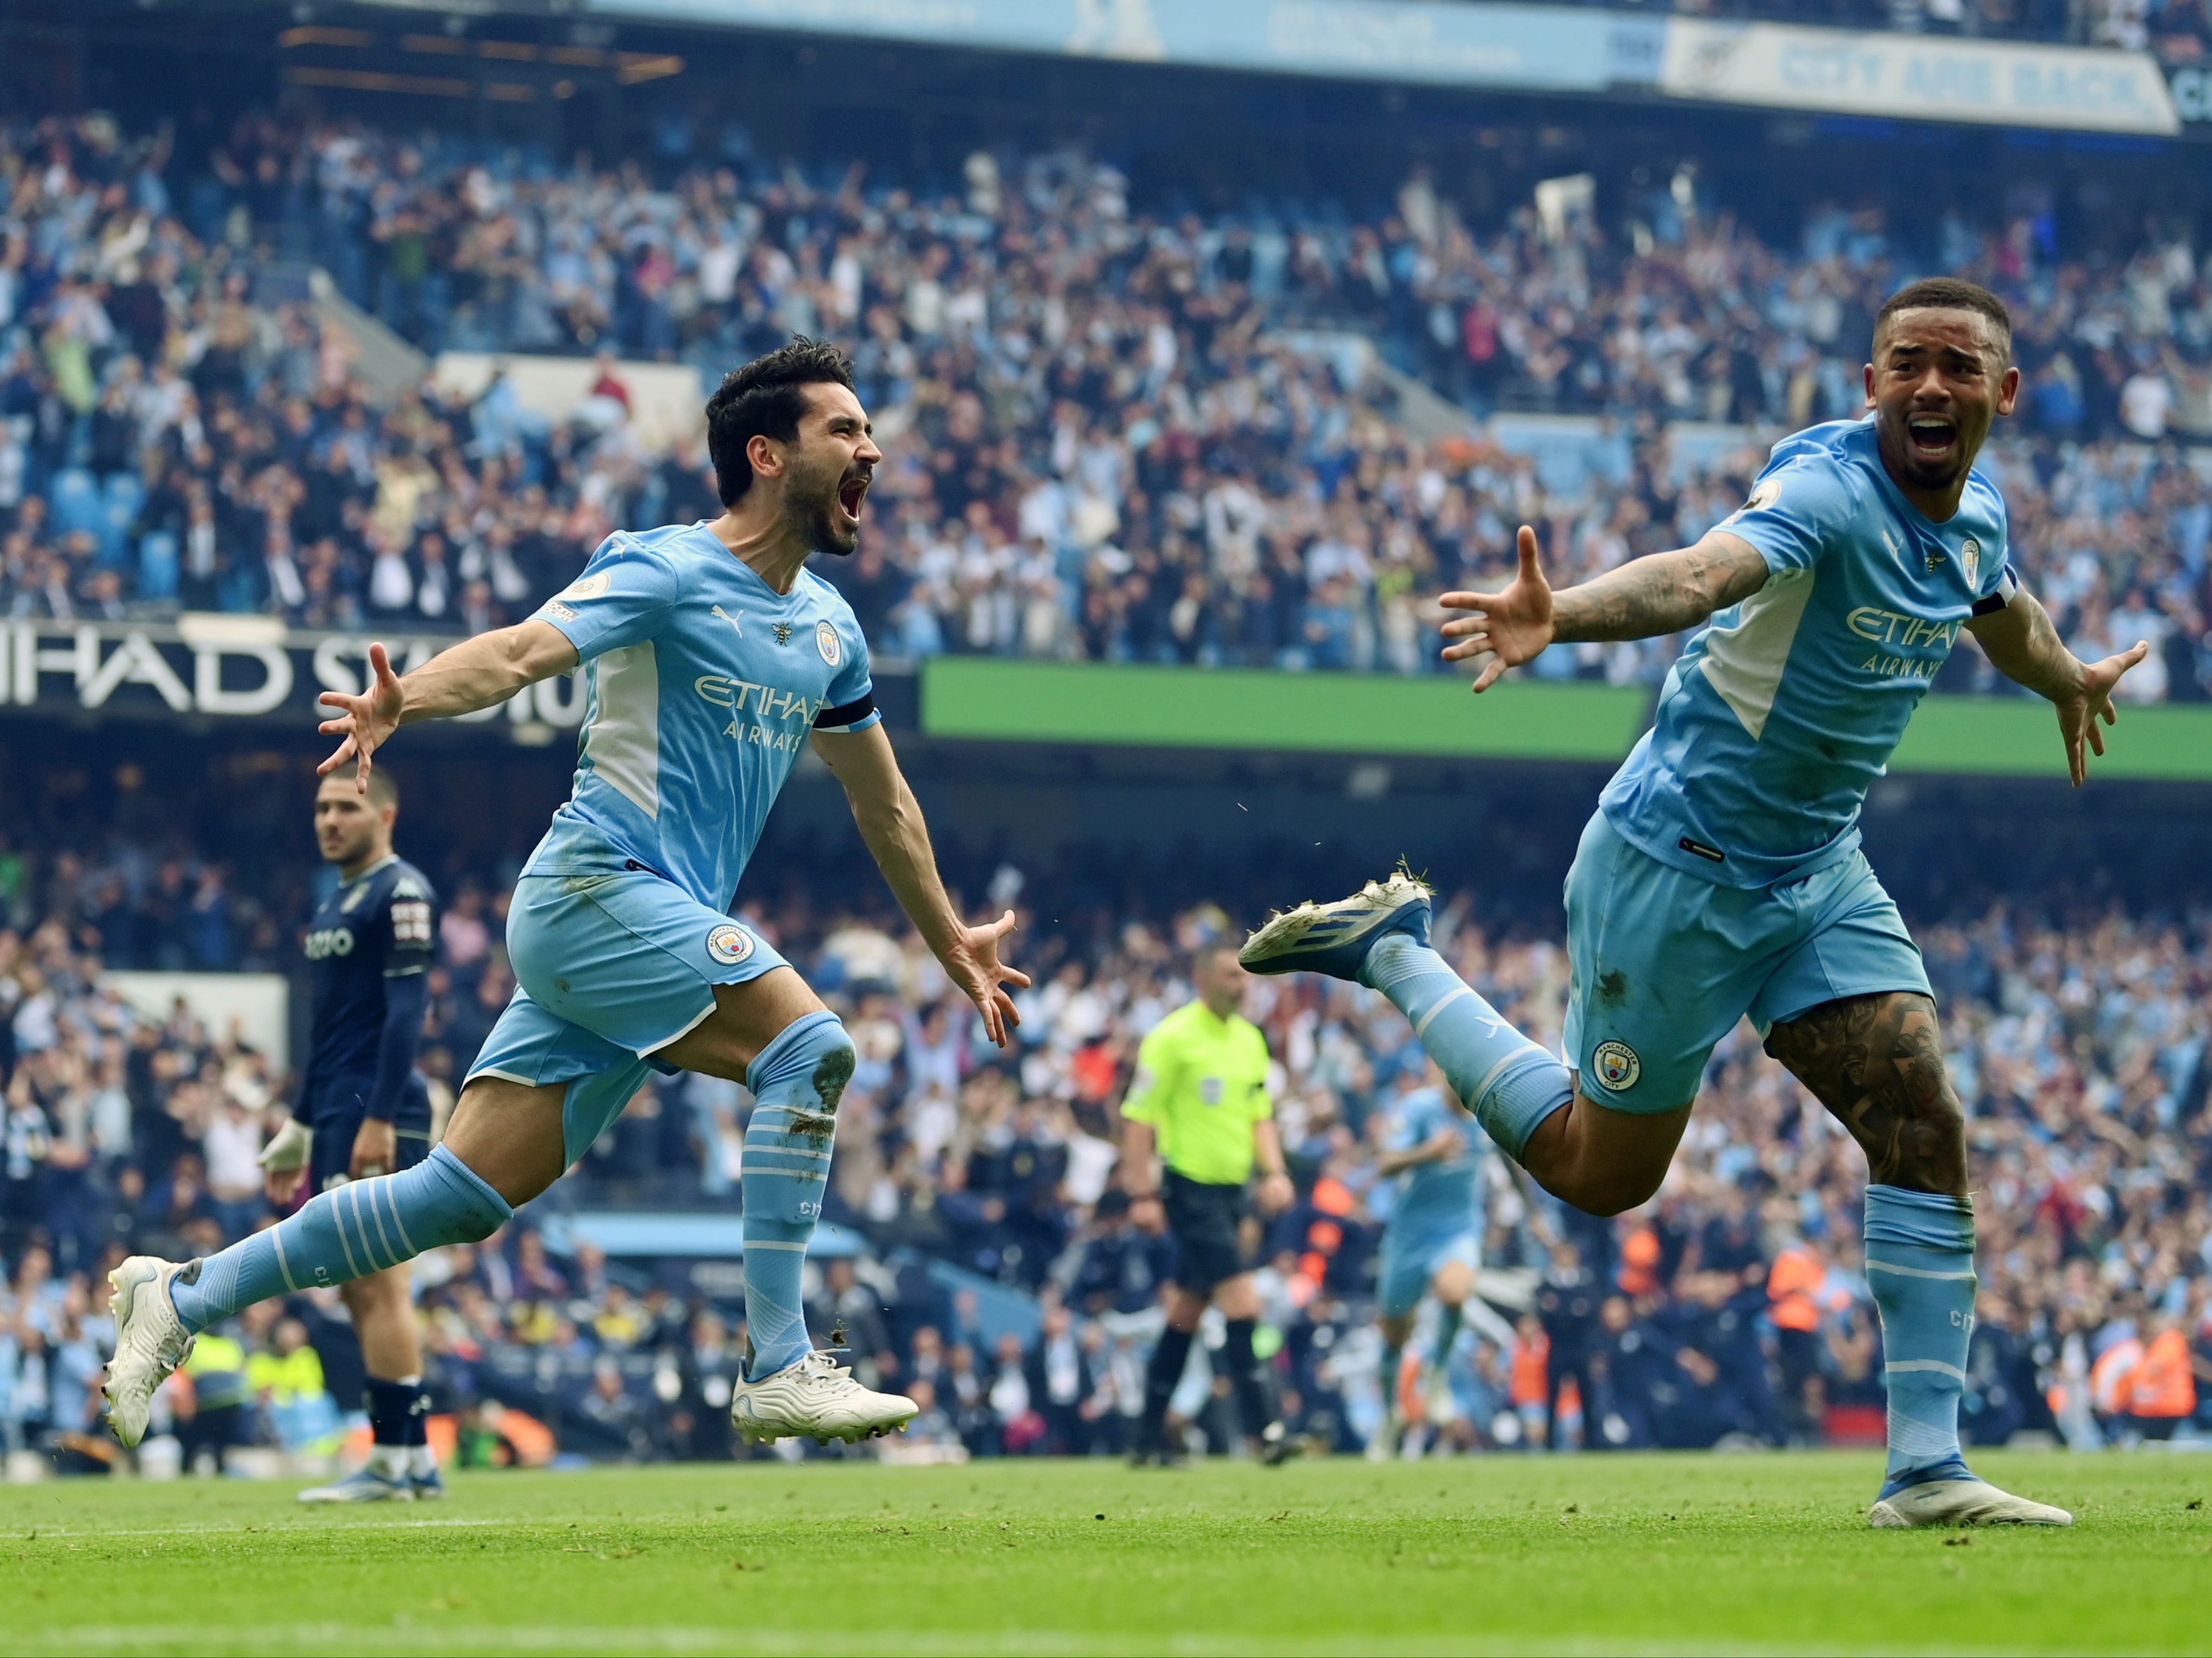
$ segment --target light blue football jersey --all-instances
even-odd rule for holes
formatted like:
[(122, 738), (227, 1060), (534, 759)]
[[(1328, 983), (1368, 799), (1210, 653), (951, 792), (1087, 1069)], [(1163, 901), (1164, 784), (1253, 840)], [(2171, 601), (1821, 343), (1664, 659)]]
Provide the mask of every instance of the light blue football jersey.
[(860, 730), (877, 722), (866, 642), (849, 604), (827, 581), (802, 570), (789, 595), (779, 595), (702, 524), (610, 536), (578, 579), (536, 613), (571, 639), (582, 659), (586, 697), (573, 789), (523, 871), (526, 876), (613, 872), (634, 863), (665, 876), (708, 907), (726, 908), (775, 802), (812, 729)]
[(1462, 1148), (1443, 1161), (1419, 1163), (1395, 1176), (1396, 1193), (1389, 1225), (1401, 1236), (1449, 1235), (1481, 1230), (1483, 1213), (1480, 1153), (1489, 1140), (1472, 1117), (1453, 1108), (1438, 1088), (1423, 1088), (1398, 1097), (1389, 1106), (1389, 1121), (1383, 1143), (1389, 1151), (1409, 1151), (1426, 1143), (1442, 1131), (1459, 1136)]
[(1652, 726), (1603, 793), (1600, 805), (1619, 835), (1655, 859), (1719, 884), (1753, 889), (1796, 880), (1848, 855), (1858, 846), (1861, 806), (1968, 617), (2003, 608), (2017, 586), (2007, 566), (2007, 513), (1996, 489), (1978, 471), (1971, 473), (1958, 513), (1942, 525), (1929, 520), (1899, 491), (1881, 462), (1870, 420), (1818, 425), (1777, 444), (1745, 507), (1716, 526), (1758, 549), (1772, 574), (1758, 593), (1713, 616), (1669, 670)]

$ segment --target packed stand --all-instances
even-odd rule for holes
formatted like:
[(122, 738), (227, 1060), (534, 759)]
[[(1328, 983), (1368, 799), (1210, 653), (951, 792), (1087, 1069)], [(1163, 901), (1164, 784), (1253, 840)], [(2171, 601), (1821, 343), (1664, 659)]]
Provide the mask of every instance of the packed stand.
[[(1565, 1210), (1491, 1159), (1485, 1296), (1435, 1385), (1380, 1376), (1373, 1315), (1377, 1247), (1393, 1190), (1374, 1170), (1395, 1099), (1424, 1076), (1404, 1020), (1363, 988), (1304, 978), (1254, 982), (1249, 1007), (1278, 1064), (1273, 1098), (1299, 1200), (1255, 1237), (1266, 1336), (1291, 1423), (1316, 1448), (1357, 1449), (1376, 1430), (1386, 1386), (1398, 1387), (1431, 1449), (1880, 1441), (1881, 1334), (1857, 1254), (1863, 1155), (1741, 1027), (1717, 1052), (1674, 1172), (1653, 1203), (1612, 1224)], [(1146, 916), (1059, 897), (1039, 910), (1006, 869), (990, 896), (1030, 909), (1018, 1051), (999, 1055), (919, 941), (878, 914), (821, 910), (797, 894), (751, 904), (744, 919), (801, 968), (848, 1025), (860, 1060), (845, 1100), (809, 1315), (816, 1339), (845, 1348), (867, 1382), (910, 1391), (926, 1407), (915, 1431), (887, 1454), (922, 1458), (1122, 1449), (1138, 1406), (1172, 1246), (1137, 1229), (1113, 1180), (1120, 1101), (1141, 1035), (1190, 994), (1182, 975), (1193, 947), (1233, 926), (1218, 907)], [(1981, 1296), (1966, 1413), (1973, 1443), (2043, 1433), (2082, 1448), (2212, 1427), (2212, 917), (2103, 914), (2055, 925), (2002, 906), (1968, 923), (1922, 929), (1978, 1162)], [(0, 1428), (9, 1450), (87, 1467), (112, 1455), (96, 1429), (106, 1270), (128, 1252), (203, 1255), (270, 1219), (255, 1155), (285, 1108), (290, 1082), (235, 1031), (136, 1010), (100, 980), (102, 932), (44, 858), (16, 853), (18, 898), (0, 928)], [(735, 1084), (655, 1078), (577, 1170), (486, 1245), (434, 1252), (415, 1269), (445, 1442), (475, 1463), (732, 1455), (726, 1405), (743, 1342), (743, 1304), (731, 1263), (610, 1260), (588, 1240), (593, 1214), (731, 1212), (750, 1097)], [(167, 1455), (199, 1466), (271, 1452), (328, 1458), (343, 1442), (360, 1389), (361, 1356), (333, 1291), (267, 1304), (208, 1338), (163, 1404)], [(501, 941), (504, 894), (461, 882), (443, 915), (422, 1065), (443, 1109), (512, 987)], [(1466, 894), (1439, 911), (1438, 948), (1504, 1013), (1556, 1044), (1567, 977), (1563, 948), (1544, 932), (1486, 932)], [(1237, 1443), (1229, 1395), (1194, 1364), (1175, 1409), (1206, 1446)]]
[[(362, 305), (424, 346), (684, 359), (713, 378), (796, 331), (846, 343), (888, 448), (858, 557), (829, 568), (887, 658), (954, 651), (1090, 659), (1436, 672), (1434, 593), (1493, 573), (1518, 521), (1539, 525), (1555, 580), (1585, 579), (1637, 554), (1688, 543), (1741, 503), (1761, 450), (1699, 422), (1768, 433), (1856, 413), (1861, 344), (1882, 295), (1925, 269), (1978, 276), (2014, 305), (2028, 398), (1990, 461), (2013, 511), (2014, 562), (2085, 656), (2148, 637), (2154, 653), (2124, 686), (2138, 701), (2206, 697), (2212, 468), (2182, 440), (2212, 440), (2212, 284), (2187, 240), (2156, 230), (2124, 258), (2060, 246), (2049, 197), (2025, 191), (1985, 226), (1948, 216), (1932, 247), (1911, 246), (1873, 210), (1812, 209), (1796, 250), (1765, 247), (1685, 173), (1597, 214), (1568, 198), (1477, 230), (1421, 173), (1372, 217), (1148, 215), (1115, 169), (1066, 154), (973, 158), (944, 192), (767, 163), (732, 128), (720, 163), (582, 172), (331, 125), (244, 118), (204, 172), (178, 179), (165, 145), (94, 116), (0, 137), (0, 611), (30, 620), (265, 609), (303, 627), (428, 636), (518, 620), (567, 581), (609, 529), (711, 513), (712, 481), (696, 447), (656, 458), (637, 443), (618, 365), (605, 362), (577, 417), (556, 426), (529, 416), (503, 379), (472, 403), (429, 391), (378, 404), (290, 272), (318, 262)], [(1360, 367), (1364, 340), (1471, 410), (1584, 416), (1546, 434), (1499, 418), (1432, 445), (1411, 440)], [(1528, 672), (1654, 683), (1678, 641), (1555, 648)], [(1991, 673), (1966, 649), (1941, 686), (1987, 688)]]

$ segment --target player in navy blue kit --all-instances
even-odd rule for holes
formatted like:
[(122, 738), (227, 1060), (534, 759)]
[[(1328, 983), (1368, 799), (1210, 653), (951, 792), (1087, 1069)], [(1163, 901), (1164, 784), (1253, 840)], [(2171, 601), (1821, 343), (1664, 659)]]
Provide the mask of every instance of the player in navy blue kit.
[(1564, 1064), (1512, 1028), (1428, 945), (1428, 890), (1402, 873), (1345, 900), (1278, 915), (1249, 941), (1242, 958), (1254, 972), (1313, 970), (1369, 984), (1395, 1004), (1493, 1140), (1550, 1191), (1591, 1213), (1613, 1214), (1647, 1200), (1666, 1174), (1713, 1047), (1747, 1015), (1782, 1062), (1848, 1127), (1868, 1156), (1864, 1261), (1883, 1321), (1889, 1434), (1888, 1474), (1868, 1515), (1874, 1527), (2071, 1523), (2068, 1513), (1999, 1491), (1966, 1469), (1956, 1426), (1974, 1309), (1973, 1224), (1962, 1108), (1946, 1076), (1936, 1007), (1919, 954), (1859, 847), (1862, 804), (1962, 630), (2006, 676), (2053, 702), (2073, 782), (2082, 784), (2120, 677), (2144, 658), (2146, 644), (2091, 665), (2076, 660), (2008, 563), (2005, 504), (1973, 462), (1996, 418), (2011, 413), (2021, 386), (2006, 307), (1973, 283), (1936, 278), (1900, 289), (1878, 313), (1865, 380), (1868, 418), (1815, 427), (1778, 443), (1745, 505), (1690, 549), (1649, 556), (1556, 594), (1544, 580), (1533, 531), (1519, 531), (1517, 578), (1500, 592), (1447, 594), (1449, 660), (1486, 657), (1475, 690), (1559, 641), (1629, 640), (1698, 630), (1669, 673), (1648, 732), (1603, 793), (1566, 881), (1571, 980)]
[[(289, 1209), (303, 1181), (313, 1193), (416, 1166), (429, 1152), (433, 1115), (427, 1085), (415, 1066), (428, 1000), (427, 978), (434, 951), (434, 894), (427, 878), (392, 849), (399, 794), (388, 773), (374, 773), (365, 794), (348, 778), (325, 777), (316, 795), (314, 821), (319, 851), (337, 871), (339, 884), (315, 911), (303, 945), (313, 987), (310, 1052), (290, 1119), (262, 1153), (270, 1198)], [(443, 1497), (444, 1488), (423, 1433), (427, 1400), (408, 1266), (404, 1263), (345, 1282), (340, 1289), (363, 1351), (373, 1442), (369, 1461), (351, 1476), (301, 1494), (304, 1503), (359, 1502)]]
[(191, 1264), (134, 1257), (114, 1272), (118, 1341), (106, 1383), (112, 1426), (125, 1445), (143, 1436), (154, 1391), (208, 1324), (289, 1287), (358, 1278), (439, 1245), (485, 1238), (582, 1156), (654, 1070), (689, 1069), (746, 1084), (755, 1096), (741, 1173), (748, 1354), (732, 1395), (732, 1423), (746, 1438), (860, 1439), (901, 1428), (917, 1411), (914, 1400), (870, 1390), (808, 1339), (799, 1285), (807, 1243), (820, 1217), (840, 1103), (856, 1054), (840, 1023), (767, 940), (728, 913), (774, 799), (810, 744), (844, 787), (863, 838), (907, 915), (1002, 1048), (1018, 1017), (1005, 986), (1030, 983), (997, 957), (1014, 917), (969, 927), (944, 890), (919, 805), (904, 781), (874, 706), (866, 643), (849, 604), (805, 562), (854, 551), (878, 451), (845, 359), (831, 347), (801, 339), (730, 374), (707, 406), (708, 437), (725, 512), (714, 520), (610, 537), (577, 580), (526, 622), (470, 639), (398, 680), (381, 646), (371, 647), (374, 682), (361, 695), (324, 695), (337, 713), (322, 729), (344, 739), (323, 770), (355, 760), (356, 786), (368, 785), (374, 751), (404, 723), (475, 712), (556, 674), (580, 673), (586, 698), (574, 786), (519, 879), (507, 935), (519, 987), (467, 1078), (444, 1141), (412, 1170), (349, 1181), (264, 1234)]

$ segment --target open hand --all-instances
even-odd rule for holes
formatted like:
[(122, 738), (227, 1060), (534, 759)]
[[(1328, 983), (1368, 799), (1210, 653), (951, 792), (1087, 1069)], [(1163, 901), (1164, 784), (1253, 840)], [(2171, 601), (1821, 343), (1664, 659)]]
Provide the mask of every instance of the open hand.
[(1518, 568), (1513, 581), (1498, 592), (1453, 592), (1443, 594), (1438, 602), (1446, 609), (1465, 610), (1474, 614), (1445, 623), (1442, 632), (1455, 641), (1442, 652), (1443, 659), (1452, 663), (1487, 654), (1491, 659), (1482, 668), (1471, 688), (1478, 694), (1489, 689), (1508, 668), (1530, 661), (1553, 641), (1553, 594), (1540, 568), (1537, 537), (1532, 528), (1522, 525), (1516, 537)]
[(340, 748), (318, 767), (318, 775), (328, 774), (350, 757), (357, 757), (356, 790), (366, 793), (374, 751), (398, 727), (405, 695), (382, 643), (373, 643), (369, 648), (371, 681), (364, 694), (359, 695), (326, 690), (318, 698), (319, 703), (344, 710), (319, 726), (322, 732), (343, 736)]
[(2117, 724), (2117, 714), (2110, 695), (2124, 673), (2142, 662), (2148, 653), (2148, 641), (2138, 641), (2131, 649), (2084, 666), (2073, 692), (2054, 699), (2062, 738), (2066, 750), (2071, 781), (2077, 788), (2086, 782), (2089, 750), (2102, 757), (2106, 752), (2099, 720), (2107, 726)]
[(996, 921), (980, 927), (963, 927), (951, 944), (938, 954), (947, 974), (977, 1006), (991, 1041), (1001, 1049), (1010, 1046), (1009, 1031), (1019, 1024), (1019, 1016), (1004, 986), (1030, 987), (1030, 977), (1000, 963), (998, 956), (1000, 943), (1017, 927), (1015, 914), (1010, 908)]

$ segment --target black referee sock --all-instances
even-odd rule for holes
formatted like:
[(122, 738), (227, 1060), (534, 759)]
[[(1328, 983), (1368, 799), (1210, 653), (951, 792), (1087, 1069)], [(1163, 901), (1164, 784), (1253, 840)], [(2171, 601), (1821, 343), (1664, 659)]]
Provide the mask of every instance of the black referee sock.
[(1139, 1443), (1145, 1449), (1159, 1445), (1163, 1438), (1166, 1412), (1173, 1394), (1186, 1369), (1194, 1333), (1179, 1330), (1170, 1325), (1164, 1329), (1148, 1365), (1145, 1405)]
[(1254, 1347), (1255, 1321), (1250, 1319), (1226, 1320), (1222, 1354), (1224, 1365), (1236, 1394), (1241, 1430), (1248, 1437), (1259, 1437), (1277, 1420), (1277, 1410), (1271, 1381), (1255, 1360)]
[(426, 1442), (427, 1391), (416, 1378), (396, 1381), (369, 1377), (366, 1378), (366, 1401), (371, 1421), (373, 1442), (377, 1446), (403, 1448)]

